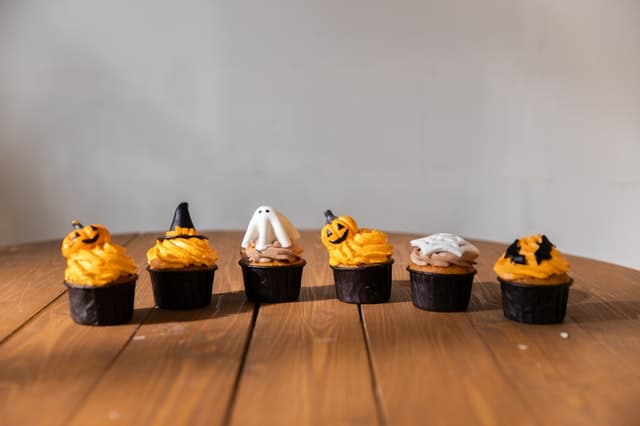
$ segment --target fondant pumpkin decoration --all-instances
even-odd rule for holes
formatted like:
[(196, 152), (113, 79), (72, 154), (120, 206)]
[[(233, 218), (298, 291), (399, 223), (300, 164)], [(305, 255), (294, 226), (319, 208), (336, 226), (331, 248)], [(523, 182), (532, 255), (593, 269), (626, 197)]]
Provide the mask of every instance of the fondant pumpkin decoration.
[(321, 236), (322, 242), (326, 247), (330, 247), (332, 245), (339, 245), (351, 238), (358, 232), (358, 227), (356, 222), (352, 217), (344, 215), (339, 217), (335, 216), (329, 209), (324, 214), (326, 218), (326, 223), (321, 231)]
[(110, 233), (103, 225), (95, 224), (84, 226), (77, 220), (73, 220), (72, 223), (74, 230), (69, 233), (64, 239), (62, 245), (62, 252), (63, 256), (67, 257), (71, 254), (80, 250), (90, 249), (110, 241)]

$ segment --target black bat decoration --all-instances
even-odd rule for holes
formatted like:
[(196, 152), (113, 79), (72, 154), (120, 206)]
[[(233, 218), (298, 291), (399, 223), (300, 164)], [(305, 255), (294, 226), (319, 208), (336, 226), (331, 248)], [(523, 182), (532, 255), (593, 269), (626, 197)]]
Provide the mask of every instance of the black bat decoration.
[(549, 260), (552, 258), (551, 251), (554, 246), (547, 238), (544, 234), (538, 248), (535, 253), (535, 257), (538, 265), (544, 260)]
[(526, 259), (524, 255), (520, 254), (520, 248), (519, 241), (515, 240), (507, 249), (504, 257), (511, 260), (511, 262), (517, 264), (526, 265)]

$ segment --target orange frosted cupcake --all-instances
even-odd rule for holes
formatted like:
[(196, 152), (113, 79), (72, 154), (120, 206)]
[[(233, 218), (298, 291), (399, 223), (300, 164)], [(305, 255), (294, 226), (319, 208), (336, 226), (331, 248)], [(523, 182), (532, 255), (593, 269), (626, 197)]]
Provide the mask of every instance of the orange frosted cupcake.
[(292, 301), (298, 299), (301, 287), (302, 272), (306, 262), (301, 256), (303, 249), (296, 243), (300, 236), (297, 230), (285, 215), (270, 206), (260, 206), (255, 211), (249, 223), (241, 245), (241, 258), (239, 263), (242, 268), (246, 296), (250, 300), (257, 302), (269, 302), (274, 303)]
[(569, 288), (573, 281), (568, 274), (570, 265), (568, 261), (555, 247), (545, 235), (538, 234), (518, 239), (510, 245), (505, 252), (497, 261), (494, 267), (501, 285), (504, 315), (508, 318), (519, 322), (541, 324), (562, 322), (565, 316), (568, 298)]
[(170, 228), (163, 237), (158, 238), (154, 246), (147, 251), (148, 268), (152, 284), (155, 302), (158, 307), (166, 309), (190, 309), (202, 307), (209, 305), (212, 297), (214, 275), (216, 268), (217, 252), (210, 247), (207, 237), (197, 233), (190, 216), (187, 202), (182, 202), (176, 208)]
[(98, 224), (84, 226), (75, 220), (71, 223), (74, 229), (63, 240), (61, 250), (63, 255), (67, 260), (64, 283), (68, 289), (71, 318), (79, 324), (100, 325), (109, 325), (126, 323), (132, 318), (136, 279), (136, 266), (132, 258), (127, 255), (123, 247), (111, 242), (110, 232), (103, 226)]
[(337, 295), (340, 300), (347, 303), (380, 303), (388, 301), (390, 297), (392, 281), (391, 275), (393, 261), (392, 257), (393, 246), (387, 243), (387, 237), (385, 233), (374, 229), (359, 228), (356, 221), (350, 216), (336, 216), (328, 209), (324, 214), (327, 222), (321, 230), (321, 240), (329, 255), (329, 264), (333, 271)]

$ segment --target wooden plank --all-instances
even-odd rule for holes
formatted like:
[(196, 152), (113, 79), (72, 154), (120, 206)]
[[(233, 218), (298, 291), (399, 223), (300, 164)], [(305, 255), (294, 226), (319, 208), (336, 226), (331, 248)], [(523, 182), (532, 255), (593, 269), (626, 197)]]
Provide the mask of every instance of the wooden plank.
[(229, 402), (232, 396), (250, 331), (253, 325), (253, 303), (248, 303), (242, 290), (241, 272), (237, 263), (239, 255), (238, 247), (242, 234), (238, 232), (221, 232), (208, 234), (219, 255), (218, 266), (214, 282), (214, 298), (210, 307), (189, 311), (170, 311), (155, 309), (138, 330), (133, 339), (79, 408), (71, 423), (78, 425), (97, 425), (118, 423), (126, 425), (151, 424), (161, 425), (188, 424), (217, 425), (223, 423)]
[[(251, 344), (244, 353), (252, 327), (252, 305), (245, 302), (237, 259), (240, 232), (218, 232), (208, 234), (220, 255), (212, 307), (188, 312), (155, 311), (147, 273), (143, 269), (145, 251), (154, 243), (155, 235), (139, 236), (128, 247), (141, 267), (136, 296), (136, 313), (132, 324), (113, 327), (82, 327), (70, 322), (66, 296), (47, 305), (47, 291), (60, 285), (63, 263), (57, 242), (29, 245), (29, 250), (0, 248), (0, 286), (7, 285), (3, 292), (31, 291), (30, 300), (46, 294), (26, 318), (20, 316), (20, 296), (9, 296), (17, 303), (1, 306), (0, 317), (20, 324), (0, 348), (0, 410), (3, 424), (176, 424), (292, 424), (418, 424), (507, 424), (635, 424), (640, 416), (640, 369), (637, 362), (640, 345), (640, 272), (587, 259), (571, 258), (576, 282), (570, 294), (567, 320), (562, 325), (538, 326), (514, 323), (502, 317), (499, 286), (490, 267), (506, 245), (478, 242), (482, 252), (468, 314), (442, 314), (420, 311), (411, 305), (406, 268), (410, 235), (394, 234), (391, 239), (396, 246), (393, 296), (390, 304), (363, 306), (362, 315), (368, 334), (372, 373), (357, 307), (337, 302), (325, 253), (315, 231), (302, 233), (307, 261), (302, 299), (295, 303), (261, 306)], [(31, 272), (33, 284), (18, 278)], [(559, 331), (568, 331), (569, 339), (562, 339)]]
[(489, 425), (513, 423), (515, 418), (519, 424), (535, 424), (535, 411), (518, 392), (507, 375), (500, 367), (464, 313), (438, 313), (422, 311), (412, 306), (406, 266), (408, 261), (410, 236), (393, 235), (395, 256), (399, 261), (394, 274), (395, 280), (390, 303), (378, 305), (361, 305), (365, 323), (378, 391), (386, 420), (390, 424), (480, 424)]
[(299, 302), (261, 306), (231, 416), (231, 424), (240, 425), (288, 424), (303, 425), (378, 424), (379, 420), (371, 382), (371, 376), (357, 306), (342, 303), (335, 299), (333, 281), (326, 254), (317, 237), (317, 231), (303, 232), (301, 243), (305, 250), (306, 266), (303, 275), (303, 291)]
[[(503, 369), (521, 394), (525, 396), (529, 404), (535, 407), (544, 406), (545, 410), (536, 413), (536, 417), (546, 424), (628, 424), (639, 416), (640, 412), (632, 402), (632, 397), (640, 396), (636, 353), (640, 349), (637, 333), (639, 324), (607, 324), (604, 328), (607, 332), (618, 327), (627, 328), (628, 338), (618, 354), (612, 353), (609, 345), (603, 344), (601, 339), (581, 323), (576, 321), (574, 316), (577, 311), (598, 323), (596, 311), (612, 312), (590, 293), (592, 283), (580, 277), (588, 272), (587, 263), (575, 262), (580, 266), (573, 268), (573, 275), (576, 279), (570, 295), (567, 318), (563, 324), (541, 326), (520, 324), (504, 319), (501, 309), (499, 288), (492, 270), (493, 263), (504, 250), (504, 246), (493, 244), (480, 244), (483, 255), (478, 265), (478, 279), (481, 284), (476, 286), (468, 315), (472, 323)], [(610, 383), (619, 383), (626, 391), (621, 398), (611, 398)], [(562, 339), (560, 332), (567, 332), (570, 339)], [(481, 298), (474, 297), (480, 293)]]
[[(136, 311), (130, 324), (106, 327), (77, 326), (69, 316), (68, 297), (61, 297), (39, 313), (3, 344), (0, 354), (0, 411), (3, 415), (3, 423), (10, 425), (47, 423), (51, 425), (66, 424), (70, 415), (75, 412), (78, 404), (93, 387), (129, 340), (154, 303), (149, 298), (150, 292), (143, 290), (150, 284), (143, 274), (138, 282), (138, 292), (136, 300)], [(129, 252), (140, 266), (145, 249), (154, 239), (147, 237), (137, 237), (128, 245)], [(41, 285), (59, 286), (62, 277), (55, 275)]]
[[(35, 243), (0, 248), (0, 293), (2, 297), (0, 301), (0, 344), (32, 317), (49, 304), (66, 292), (63, 284), (65, 260), (60, 253), (60, 241), (39, 244)], [(120, 244), (126, 245), (136, 234), (115, 235), (113, 240)]]

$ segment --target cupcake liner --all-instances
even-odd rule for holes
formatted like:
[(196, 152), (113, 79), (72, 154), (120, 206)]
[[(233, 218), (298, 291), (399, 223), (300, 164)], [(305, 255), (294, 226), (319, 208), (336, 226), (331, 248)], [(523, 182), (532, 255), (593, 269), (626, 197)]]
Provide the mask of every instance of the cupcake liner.
[(522, 323), (543, 324), (559, 323), (563, 321), (565, 316), (568, 298), (569, 288), (573, 280), (570, 280), (568, 283), (556, 285), (529, 285), (503, 280), (498, 277), (498, 280), (501, 284), (503, 307), (504, 314), (506, 318)]
[(245, 259), (240, 259), (239, 264), (242, 268), (246, 298), (255, 302), (264, 302), (273, 303), (293, 301), (298, 299), (300, 292), (303, 267), (306, 265), (306, 261), (304, 261), (289, 265), (256, 265)]
[(387, 262), (367, 265), (363, 265), (356, 267), (331, 266), (333, 272), (337, 296), (340, 301), (347, 303), (370, 304), (387, 302), (390, 297), (392, 281), (392, 265), (395, 261), (391, 259)]
[(443, 312), (461, 312), (467, 310), (470, 298), (475, 271), (465, 274), (440, 274), (413, 270), (409, 267), (406, 267), (410, 274), (412, 300), (414, 305), (419, 308), (425, 310)]
[(158, 307), (165, 309), (182, 310), (199, 308), (211, 304), (214, 275), (217, 265), (210, 267), (181, 269), (153, 269), (149, 267), (146, 268), (150, 275), (155, 302)]
[(133, 275), (129, 280), (102, 286), (90, 286), (64, 282), (68, 290), (71, 317), (77, 324), (94, 325), (108, 325), (123, 324), (129, 322), (132, 318), (137, 275)]

